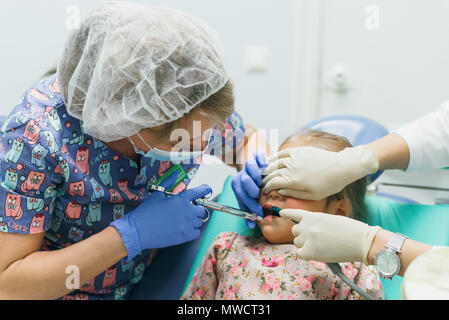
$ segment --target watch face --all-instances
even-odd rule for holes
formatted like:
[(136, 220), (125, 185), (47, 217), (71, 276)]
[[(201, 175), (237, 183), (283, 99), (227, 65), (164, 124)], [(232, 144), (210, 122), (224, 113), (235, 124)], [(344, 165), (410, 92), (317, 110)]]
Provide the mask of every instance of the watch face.
[(385, 250), (378, 253), (375, 258), (375, 264), (381, 273), (387, 276), (392, 276), (399, 272), (400, 266), (400, 260), (398, 256), (394, 253), (390, 251), (386, 250)]

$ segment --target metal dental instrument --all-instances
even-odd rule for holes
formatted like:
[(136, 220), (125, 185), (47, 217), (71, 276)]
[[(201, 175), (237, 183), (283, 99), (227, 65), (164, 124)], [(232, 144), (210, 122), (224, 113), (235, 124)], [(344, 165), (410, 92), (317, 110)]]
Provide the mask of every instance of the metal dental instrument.
[(218, 211), (239, 217), (253, 221), (261, 221), (264, 219), (263, 218), (254, 213), (250, 213), (228, 206), (221, 204), (220, 203), (203, 198), (201, 198), (194, 201), (195, 204), (200, 205), (206, 208)]
[[(254, 213), (250, 213), (228, 206), (219, 203), (214, 201), (209, 200), (205, 198), (201, 198), (193, 201), (194, 204), (203, 206), (203, 207), (232, 215), (253, 221), (262, 221), (263, 218)], [(166, 191), (164, 187), (155, 185), (150, 185), (149, 188), (150, 191), (158, 191), (170, 196), (177, 195), (174, 193)]]

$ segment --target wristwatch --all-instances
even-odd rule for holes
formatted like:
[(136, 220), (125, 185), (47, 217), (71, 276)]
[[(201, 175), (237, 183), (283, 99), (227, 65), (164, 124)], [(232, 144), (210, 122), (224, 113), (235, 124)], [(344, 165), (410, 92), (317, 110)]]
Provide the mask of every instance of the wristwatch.
[(386, 249), (379, 252), (374, 258), (374, 264), (377, 268), (381, 277), (385, 279), (391, 280), (394, 276), (398, 274), (401, 268), (401, 263), (400, 259), (398, 255), (401, 251), (403, 244), (408, 237), (399, 233), (395, 233), (389, 241), (385, 247)]

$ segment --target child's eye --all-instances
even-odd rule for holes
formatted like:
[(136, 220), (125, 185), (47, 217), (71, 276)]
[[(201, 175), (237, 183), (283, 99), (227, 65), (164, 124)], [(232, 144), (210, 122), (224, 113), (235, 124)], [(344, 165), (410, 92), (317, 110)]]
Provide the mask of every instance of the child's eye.
[(271, 200), (281, 201), (282, 200), (282, 196), (281, 196), (277, 194), (269, 194), (268, 197)]

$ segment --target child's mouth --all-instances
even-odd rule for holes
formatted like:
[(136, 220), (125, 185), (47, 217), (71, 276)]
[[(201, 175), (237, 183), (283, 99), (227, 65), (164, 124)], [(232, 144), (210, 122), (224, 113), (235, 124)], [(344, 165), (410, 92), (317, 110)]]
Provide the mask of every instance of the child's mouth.
[(265, 205), (262, 207), (264, 216), (271, 216), (280, 217), (279, 213), (281, 210), (281, 208), (275, 206)]

